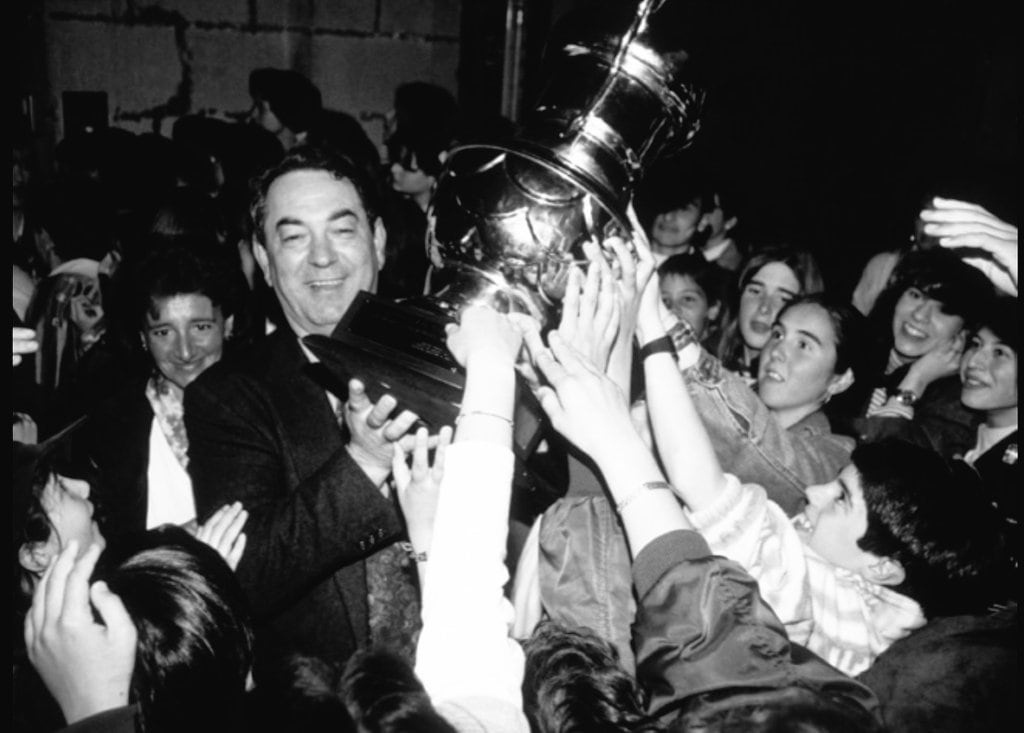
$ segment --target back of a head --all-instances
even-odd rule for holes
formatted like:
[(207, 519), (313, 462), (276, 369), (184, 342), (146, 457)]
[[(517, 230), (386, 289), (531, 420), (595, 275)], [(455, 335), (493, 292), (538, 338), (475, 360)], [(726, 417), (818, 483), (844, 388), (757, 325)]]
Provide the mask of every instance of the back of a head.
[(430, 698), (409, 663), (402, 657), (385, 649), (373, 649), (368, 648), (356, 652), (349, 660), (338, 684), (338, 692), (352, 718), (365, 733), (454, 733), (454, 729), (434, 708)]
[(268, 68), (260, 68), (251, 72), (249, 79), (249, 91), (253, 98), (266, 100), (274, 114), (284, 126), (297, 133), (309, 130), (322, 110), (322, 98), (319, 89), (307, 78), (298, 72), (291, 70)]
[(906, 575), (905, 581), (893, 589), (918, 601), (928, 617), (983, 611), (991, 602), (1004, 595), (1007, 582), (1007, 552), (994, 510), (984, 498), (977, 475), (967, 466), (958, 461), (948, 462), (933, 451), (904, 441), (889, 439), (860, 445), (850, 458), (858, 472), (868, 515), (868, 527), (857, 546), (879, 557), (898, 560)]
[(533, 730), (545, 733), (576, 731), (650, 731), (658, 728), (644, 724), (645, 712), (643, 694), (634, 678), (621, 667), (616, 649), (590, 629), (546, 621), (539, 625), (523, 646), (526, 657), (523, 681), (523, 708)]
[(435, 84), (421, 81), (414, 81), (401, 84), (396, 88), (394, 96), (395, 128), (404, 132), (419, 132), (451, 142), (458, 135), (458, 107), (454, 96), (446, 89)]
[(253, 662), (253, 640), (245, 597), (233, 573), (217, 552), (179, 528), (169, 526), (144, 533), (108, 550), (94, 579), (103, 580), (121, 599), (138, 631), (136, 664), (132, 680), (132, 695), (141, 707), (147, 731), (223, 731), (232, 729), (241, 718), (247, 678)]

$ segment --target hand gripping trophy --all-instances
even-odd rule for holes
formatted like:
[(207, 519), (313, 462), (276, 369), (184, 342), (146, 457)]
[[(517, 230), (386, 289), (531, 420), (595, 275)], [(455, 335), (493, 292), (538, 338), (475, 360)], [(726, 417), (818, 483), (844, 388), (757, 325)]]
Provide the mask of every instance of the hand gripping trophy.
[[(569, 267), (586, 261), (582, 245), (588, 241), (601, 243), (613, 235), (631, 242), (633, 231), (626, 214), (634, 188), (654, 158), (685, 146), (697, 131), (704, 92), (687, 80), (688, 53), (668, 46), (668, 33), (658, 23), (661, 0), (600, 4), (601, 13), (565, 18), (548, 43), (545, 88), (518, 136), (509, 142), (475, 143), (454, 149), (441, 172), (428, 214), (427, 248), (434, 265), (449, 273), (449, 284), (441, 292), (418, 300), (395, 303), (362, 292), (331, 336), (309, 336), (304, 340), (342, 386), (350, 376), (362, 379), (372, 399), (388, 391), (434, 429), (452, 421), (458, 412), (463, 383), (462, 374), (445, 346), (444, 324), (457, 320), (460, 310), (482, 302), (504, 312), (521, 311), (537, 318), (543, 327), (556, 326)], [(520, 399), (516, 417), (516, 448), (521, 457), (530, 454), (537, 438), (540, 409), (528, 410), (530, 399)]]

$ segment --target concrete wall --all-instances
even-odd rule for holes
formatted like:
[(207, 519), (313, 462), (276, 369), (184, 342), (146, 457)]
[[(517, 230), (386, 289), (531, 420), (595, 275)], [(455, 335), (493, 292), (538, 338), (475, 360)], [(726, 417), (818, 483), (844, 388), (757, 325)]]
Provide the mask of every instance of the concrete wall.
[(461, 0), (45, 0), (41, 23), (46, 51), (45, 85), (35, 100), (35, 118), (58, 139), (63, 133), (61, 94), (66, 91), (106, 91), (109, 96), (109, 124), (137, 132), (154, 131), (169, 135), (174, 119), (184, 113), (203, 113), (230, 119), (245, 114), (251, 104), (247, 90), (248, 72), (262, 66), (296, 69), (308, 76), (322, 90), (325, 107), (344, 110), (360, 119), (373, 141), (380, 142), (382, 116), (390, 109), (394, 87), (405, 81), (422, 80), (439, 84), (455, 92)]

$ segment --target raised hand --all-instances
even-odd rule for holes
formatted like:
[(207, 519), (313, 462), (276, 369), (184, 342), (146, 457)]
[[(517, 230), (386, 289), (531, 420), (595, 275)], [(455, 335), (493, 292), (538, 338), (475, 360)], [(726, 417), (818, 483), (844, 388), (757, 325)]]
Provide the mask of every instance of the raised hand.
[(945, 377), (958, 373), (961, 360), (965, 346), (966, 336), (965, 331), (962, 330), (916, 360), (909, 369), (906, 376), (901, 384), (903, 388), (911, 390), (920, 396), (931, 383)]
[(617, 286), (610, 267), (606, 261), (602, 249), (592, 242), (584, 244), (584, 250), (590, 260), (585, 276), (578, 267), (571, 268), (562, 305), (562, 316), (557, 330), (564, 341), (583, 354), (604, 372), (619, 328), (620, 306)]
[(236, 569), (245, 548), (247, 538), (242, 529), (248, 517), (248, 513), (239, 501), (232, 504), (225, 505), (212, 515), (204, 525), (198, 527), (195, 531), (196, 538), (212, 547), (221, 555), (232, 570)]
[(589, 455), (595, 457), (606, 451), (615, 452), (616, 446), (624, 436), (634, 437), (626, 396), (618, 386), (582, 354), (565, 342), (558, 332), (552, 332), (548, 339), (550, 348), (545, 348), (538, 333), (528, 333), (526, 337), (527, 345), (534, 362), (550, 386), (541, 386), (536, 394), (556, 430)]
[(434, 463), (430, 464), (428, 452), (430, 445), (426, 428), (421, 428), (416, 432), (414, 445), (411, 451), (411, 467), (407, 462), (410, 456), (400, 445), (396, 445), (392, 469), (400, 505), (405, 520), (410, 541), (415, 551), (422, 553), (428, 553), (432, 542), (434, 520), (441, 481), (444, 474), (444, 465), (446, 449), (451, 442), (453, 432), (451, 427), (445, 425), (440, 431), (436, 445)]
[[(78, 543), (71, 539), (36, 586), (31, 607), (24, 621), (24, 637), (29, 658), (70, 724), (100, 712), (128, 704), (130, 686), (136, 653), (137, 631), (121, 600), (102, 581), (89, 585), (89, 580), (101, 551), (99, 545), (91, 545), (77, 561)], [(92, 608), (96, 610), (102, 622), (94, 620)]]
[(390, 472), (394, 451), (394, 444), (406, 434), (418, 418), (417, 414), (405, 409), (394, 418), (390, 417), (397, 407), (397, 400), (392, 395), (384, 395), (375, 403), (371, 402), (361, 381), (353, 378), (349, 383), (348, 399), (344, 407), (344, 420), (351, 436), (347, 449), (354, 460), (377, 486), (382, 486)]
[(522, 330), (516, 319), (510, 315), (502, 314), (487, 306), (481, 305), (467, 307), (461, 314), (459, 324), (446, 325), (447, 345), (455, 358), (464, 368), (473, 357), (496, 361), (502, 364), (514, 364), (521, 349), (522, 341)]
[[(979, 205), (961, 201), (936, 197), (932, 201), (932, 206), (921, 211), (920, 218), (924, 223), (923, 233), (937, 238), (941, 247), (966, 250), (965, 261), (979, 269), (989, 277), (997, 287), (1016, 294), (1018, 278), (1017, 273), (1017, 227), (1001, 220)], [(969, 250), (977, 250), (980, 256), (972, 256)]]

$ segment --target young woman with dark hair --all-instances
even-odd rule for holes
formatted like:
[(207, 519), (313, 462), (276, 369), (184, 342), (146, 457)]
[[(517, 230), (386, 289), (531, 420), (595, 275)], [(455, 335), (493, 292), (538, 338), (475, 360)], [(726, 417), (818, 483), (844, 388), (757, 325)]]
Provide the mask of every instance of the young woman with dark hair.
[(137, 264), (124, 273), (124, 319), (149, 367), (145, 376), (125, 386), (93, 411), (81, 436), (83, 448), (101, 472), (95, 493), (104, 510), (104, 531), (111, 537), (172, 522), (180, 525), (195, 521), (196, 512), (188, 470), (188, 442), (184, 427), (183, 398), (185, 387), (224, 356), (229, 341), (242, 335), (245, 316), (240, 306), (244, 291), (242, 277), (229, 258), (198, 239), (178, 239), (157, 243)]
[(978, 417), (960, 402), (960, 382), (957, 376), (967, 334), (993, 296), (993, 287), (986, 277), (948, 250), (932, 249), (907, 253), (896, 268), (890, 287), (880, 296), (869, 319), (871, 342), (866, 350), (864, 373), (855, 388), (829, 405), (829, 416), (836, 429), (863, 441), (895, 436), (928, 447), (949, 459), (969, 449), (973, 439)]
[(769, 338), (772, 325), (782, 307), (788, 302), (799, 296), (821, 292), (824, 286), (817, 263), (809, 252), (782, 247), (770, 247), (753, 254), (747, 261), (740, 272), (734, 306), (731, 310), (731, 321), (724, 326), (717, 353), (727, 368), (738, 373), (752, 384), (758, 371), (757, 358)]

